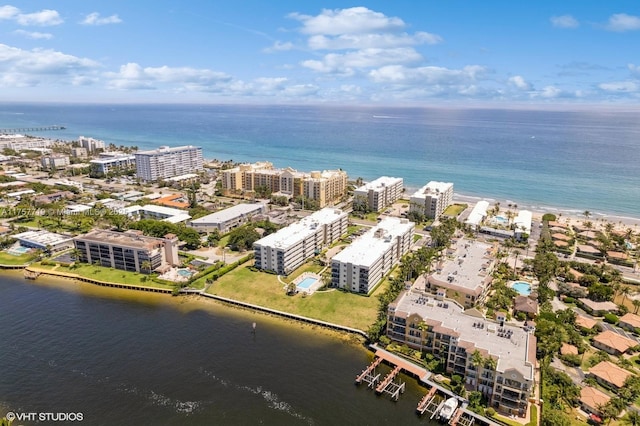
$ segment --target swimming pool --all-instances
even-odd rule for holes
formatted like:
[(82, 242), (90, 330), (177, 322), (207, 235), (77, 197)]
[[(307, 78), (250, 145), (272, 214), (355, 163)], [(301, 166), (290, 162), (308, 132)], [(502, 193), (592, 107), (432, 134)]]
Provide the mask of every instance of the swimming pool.
[(17, 246), (11, 248), (7, 250), (7, 254), (8, 253), (15, 256), (19, 256), (27, 253), (31, 251), (31, 248), (22, 246)]
[(531, 286), (529, 283), (522, 281), (517, 281), (512, 283), (511, 287), (515, 290), (521, 295), (526, 296), (530, 295), (531, 291)]
[(189, 278), (191, 277), (193, 273), (190, 270), (186, 269), (178, 269), (177, 272), (177, 274), (183, 277)]
[(318, 280), (316, 278), (312, 277), (305, 277), (301, 282), (297, 284), (297, 288), (300, 290), (307, 290), (311, 288)]
[(492, 221), (496, 224), (506, 224), (508, 223), (508, 219), (506, 217), (497, 215), (499, 216), (497, 216), (493, 217)]

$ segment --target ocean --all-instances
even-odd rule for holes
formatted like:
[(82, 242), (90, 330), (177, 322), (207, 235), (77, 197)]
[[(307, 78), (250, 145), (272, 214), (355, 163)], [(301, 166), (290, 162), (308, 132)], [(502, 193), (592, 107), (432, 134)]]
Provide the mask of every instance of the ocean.
[(343, 168), (354, 179), (372, 180), (382, 175), (402, 177), (409, 192), (433, 180), (454, 182), (455, 194), (516, 204), (521, 208), (576, 214), (589, 210), (595, 218), (606, 213), (615, 222), (617, 217), (640, 217), (640, 117), (637, 112), (603, 109), (567, 111), (538, 110), (350, 107), (323, 106), (139, 105), (0, 104), (0, 128), (17, 128), (31, 126), (64, 125), (67, 130), (36, 134), (70, 141), (81, 135), (97, 138), (118, 145), (135, 145), (142, 149), (188, 144), (202, 146), (205, 158), (243, 162), (270, 161), (277, 167), (291, 167), (303, 171)]
[[(81, 416), (83, 421), (49, 422), (21, 421), (13, 425), (153, 426), (246, 425), (349, 425), (430, 424), (415, 414), (417, 403), (426, 392), (413, 378), (402, 376), (408, 387), (397, 403), (363, 386), (354, 386), (354, 378), (372, 361), (372, 354), (350, 338), (326, 330), (222, 305), (214, 301), (106, 288), (64, 280), (53, 282), (41, 279), (34, 282), (4, 271), (0, 279), (0, 339), (4, 348), (0, 352), (0, 416), (10, 412), (21, 414)], [(391, 369), (383, 365), (378, 371), (384, 376)]]

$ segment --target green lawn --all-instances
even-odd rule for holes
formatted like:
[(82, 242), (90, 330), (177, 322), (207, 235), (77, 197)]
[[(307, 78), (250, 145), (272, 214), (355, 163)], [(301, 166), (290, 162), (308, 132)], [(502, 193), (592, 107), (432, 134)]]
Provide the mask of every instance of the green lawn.
[[(32, 266), (42, 269), (54, 270), (60, 272), (74, 274), (84, 277), (102, 281), (124, 284), (137, 285), (149, 287), (168, 289), (173, 289), (173, 286), (161, 284), (151, 281), (150, 277), (144, 274), (134, 272), (124, 271), (106, 267), (83, 264), (73, 268), (65, 266), (58, 266), (56, 269), (55, 265), (43, 265), (35, 262)], [(146, 277), (150, 278), (145, 281)]]
[(23, 265), (31, 261), (35, 258), (35, 255), (31, 253), (27, 253), (17, 256), (4, 252), (0, 252), (0, 264), (7, 265)]
[(453, 204), (449, 206), (448, 206), (446, 210), (444, 211), (443, 215), (447, 216), (456, 217), (462, 213), (468, 206), (467, 204)]
[[(218, 279), (208, 290), (209, 293), (266, 307), (322, 320), (360, 329), (366, 331), (376, 318), (379, 300), (375, 295), (380, 294), (387, 285), (382, 285), (377, 288), (373, 296), (367, 297), (335, 290), (317, 292), (310, 296), (304, 297), (300, 294), (293, 296), (287, 296), (282, 284), (278, 280), (276, 275), (248, 270), (246, 263)], [(290, 281), (294, 277), (289, 277), (286, 281)]]

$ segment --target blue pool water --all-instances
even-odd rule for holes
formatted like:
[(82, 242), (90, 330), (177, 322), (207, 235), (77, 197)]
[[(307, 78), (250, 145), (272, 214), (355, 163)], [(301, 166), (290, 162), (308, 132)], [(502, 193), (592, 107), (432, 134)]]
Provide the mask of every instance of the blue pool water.
[(520, 294), (526, 296), (530, 295), (531, 291), (531, 286), (529, 283), (522, 281), (517, 281), (513, 283), (511, 287), (515, 290)]
[(309, 289), (312, 285), (316, 283), (317, 279), (312, 277), (307, 277), (298, 284), (297, 287), (301, 289)]
[(187, 277), (191, 277), (192, 273), (192, 272), (186, 269), (180, 269), (176, 271), (180, 276)]
[(8, 250), (8, 253), (14, 255), (18, 256), (29, 252), (31, 249), (27, 247), (19, 246), (15, 247), (14, 247)]

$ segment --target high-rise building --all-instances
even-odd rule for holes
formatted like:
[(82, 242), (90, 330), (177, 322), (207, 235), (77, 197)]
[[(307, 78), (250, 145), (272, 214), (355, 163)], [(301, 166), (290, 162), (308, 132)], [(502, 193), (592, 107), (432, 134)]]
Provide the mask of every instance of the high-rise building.
[(88, 153), (94, 153), (98, 150), (102, 150), (106, 147), (104, 141), (88, 137), (83, 136), (79, 136), (78, 140), (80, 144), (80, 146), (86, 149)]
[(273, 271), (281, 275), (287, 275), (299, 267), (308, 259), (318, 254), (320, 250), (336, 241), (346, 232), (348, 224), (348, 214), (338, 209), (330, 208), (324, 208), (301, 220), (255, 242), (253, 246), (255, 253), (255, 268)]
[(403, 179), (383, 176), (358, 188), (354, 192), (354, 198), (353, 205), (355, 210), (364, 210), (375, 211), (379, 211), (391, 205), (401, 197), (403, 189)]
[(376, 226), (368, 231), (331, 259), (332, 286), (359, 293), (369, 294), (390, 270), (401, 261), (402, 256), (408, 252), (412, 244), (415, 224), (407, 220), (393, 217), (387, 217)]
[(418, 190), (410, 198), (410, 212), (416, 212), (421, 214), (430, 219), (437, 219), (453, 201), (453, 183), (430, 181), (429, 183)]
[(164, 146), (154, 150), (136, 152), (135, 157), (137, 177), (143, 181), (150, 182), (201, 171), (203, 170), (203, 156), (201, 147), (188, 146), (172, 147)]

